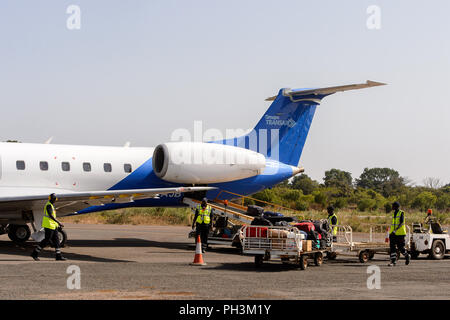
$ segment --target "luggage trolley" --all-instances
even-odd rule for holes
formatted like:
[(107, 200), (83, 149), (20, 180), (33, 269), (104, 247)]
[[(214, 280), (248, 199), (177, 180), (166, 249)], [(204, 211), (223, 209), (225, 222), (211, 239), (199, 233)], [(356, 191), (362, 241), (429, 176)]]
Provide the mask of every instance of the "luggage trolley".
[[(303, 270), (307, 268), (308, 264), (308, 259), (313, 259), (316, 266), (322, 265), (324, 253), (330, 251), (331, 248), (323, 249), (313, 249), (311, 240), (305, 241), (304, 237), (296, 227), (292, 227), (284, 226), (280, 227), (270, 226), (251, 226), (245, 225), (240, 232), (240, 236), (242, 247), (242, 251), (244, 255), (253, 255), (255, 258), (255, 263), (256, 267), (260, 267), (264, 261), (279, 260), (283, 263), (293, 263), (299, 266)], [(311, 248), (308, 247), (310, 243)]]
[[(352, 256), (356, 255), (361, 263), (365, 263), (372, 259), (376, 253), (381, 254), (390, 254), (390, 247), (388, 239), (388, 235), (389, 225), (376, 224), (378, 225), (371, 224), (368, 238), (364, 235), (354, 235), (351, 226), (338, 226), (337, 241), (333, 243), (333, 248), (330, 256), (333, 260), (337, 255)], [(406, 249), (409, 250), (410, 229), (407, 225), (406, 245)]]

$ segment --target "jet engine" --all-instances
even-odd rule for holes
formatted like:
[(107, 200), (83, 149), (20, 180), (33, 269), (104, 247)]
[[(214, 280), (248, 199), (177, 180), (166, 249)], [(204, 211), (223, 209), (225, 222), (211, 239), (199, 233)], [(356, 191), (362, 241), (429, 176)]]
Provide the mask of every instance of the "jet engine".
[(213, 143), (191, 142), (169, 142), (157, 146), (154, 151), (152, 161), (154, 173), (163, 180), (175, 183), (190, 184), (205, 184), (226, 182), (248, 178), (262, 173), (266, 164), (266, 159), (262, 154), (242, 148), (226, 145)]

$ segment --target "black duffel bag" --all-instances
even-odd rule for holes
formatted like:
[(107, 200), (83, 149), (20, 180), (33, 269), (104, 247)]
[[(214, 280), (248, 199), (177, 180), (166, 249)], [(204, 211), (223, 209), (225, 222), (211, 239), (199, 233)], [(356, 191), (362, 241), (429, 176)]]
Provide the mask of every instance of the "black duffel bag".
[(264, 209), (261, 207), (254, 205), (249, 205), (247, 208), (247, 215), (252, 216), (260, 216), (264, 213)]

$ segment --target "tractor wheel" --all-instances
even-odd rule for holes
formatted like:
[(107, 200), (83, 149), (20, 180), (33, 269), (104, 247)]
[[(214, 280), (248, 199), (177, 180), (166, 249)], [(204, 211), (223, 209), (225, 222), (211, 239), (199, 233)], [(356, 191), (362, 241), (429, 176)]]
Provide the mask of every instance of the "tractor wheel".
[(444, 258), (445, 252), (445, 248), (444, 243), (440, 240), (435, 240), (432, 245), (430, 255), (432, 259), (434, 259), (439, 260)]

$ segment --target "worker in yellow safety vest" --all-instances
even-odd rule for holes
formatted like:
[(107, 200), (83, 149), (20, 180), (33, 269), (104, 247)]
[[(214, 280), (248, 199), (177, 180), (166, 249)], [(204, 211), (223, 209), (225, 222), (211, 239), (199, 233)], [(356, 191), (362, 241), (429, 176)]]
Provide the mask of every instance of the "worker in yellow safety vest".
[(44, 210), (44, 215), (42, 221), (42, 226), (45, 231), (45, 237), (34, 250), (31, 255), (35, 261), (40, 260), (38, 256), (42, 249), (45, 248), (52, 240), (55, 246), (56, 260), (63, 261), (67, 259), (61, 255), (60, 242), (58, 236), (58, 227), (64, 227), (63, 224), (56, 219), (56, 210), (53, 204), (57, 201), (57, 196), (53, 193), (49, 196), (48, 201), (45, 205)]
[(192, 229), (194, 229), (194, 223), (196, 227), (195, 231), (196, 233), (196, 240), (200, 234), (202, 245), (202, 252), (204, 253), (208, 246), (208, 237), (210, 230), (212, 222), (213, 214), (211, 207), (207, 203), (207, 199), (203, 198), (201, 205), (197, 206), (194, 217), (192, 225)]
[(405, 248), (406, 228), (405, 213), (400, 209), (400, 205), (397, 201), (392, 204), (393, 214), (392, 221), (389, 233), (390, 251), (390, 261), (389, 266), (395, 266), (397, 258), (397, 250), (404, 255), (406, 260), (405, 264), (408, 265), (410, 262), (411, 257)]
[(332, 234), (333, 238), (333, 242), (335, 242), (337, 241), (338, 223), (338, 219), (335, 213), (334, 212), (334, 208), (333, 206), (329, 206), (327, 209), (328, 215), (328, 223), (330, 227)]

